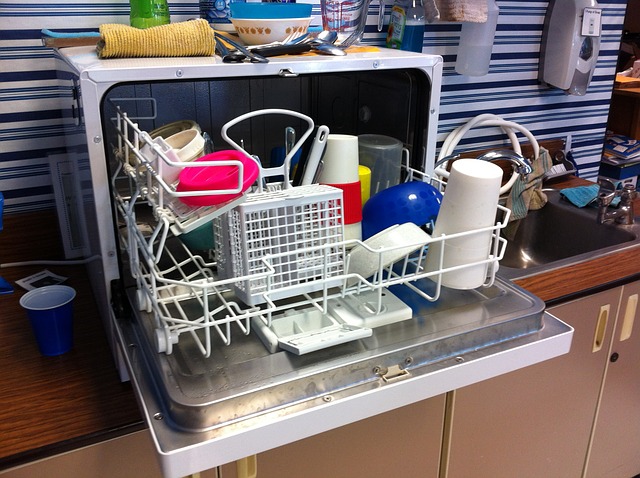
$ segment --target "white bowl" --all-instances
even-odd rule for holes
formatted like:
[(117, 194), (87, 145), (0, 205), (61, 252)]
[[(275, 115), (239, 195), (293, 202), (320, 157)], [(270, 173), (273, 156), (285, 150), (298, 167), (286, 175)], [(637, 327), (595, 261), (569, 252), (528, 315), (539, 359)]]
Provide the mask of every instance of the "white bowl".
[[(157, 137), (153, 139), (153, 143), (157, 144), (168, 159), (173, 163), (192, 161), (202, 156), (204, 152), (205, 141), (204, 138), (197, 129), (187, 129), (174, 134), (165, 139), (161, 137)], [(162, 169), (161, 174), (164, 181), (168, 184), (174, 183), (178, 178), (182, 167), (175, 166), (165, 163), (162, 159), (162, 165), (157, 164), (154, 156), (149, 145), (145, 144), (141, 152), (151, 163), (155, 170)]]
[(195, 160), (203, 155), (205, 144), (205, 138), (195, 129), (187, 129), (174, 134), (165, 139), (166, 143), (174, 150), (182, 162)]
[(165, 124), (149, 132), (150, 137), (153, 139), (157, 137), (167, 138), (172, 135), (181, 131), (192, 129), (196, 130), (200, 133), (202, 133), (200, 126), (196, 122), (192, 120), (181, 120), (166, 124)]
[[(367, 239), (363, 244), (355, 246), (350, 252), (349, 267), (348, 272), (358, 274), (364, 278), (369, 278), (380, 270), (381, 263), (383, 269), (388, 267), (398, 261), (403, 260), (408, 255), (422, 248), (424, 244), (430, 241), (430, 236), (414, 223), (406, 223), (392, 226)], [(355, 279), (348, 279), (348, 285), (352, 285), (358, 281)]]
[(258, 45), (287, 40), (288, 38), (297, 37), (307, 32), (312, 17), (300, 18), (264, 19), (244, 19), (231, 17), (231, 20), (241, 40), (248, 45)]

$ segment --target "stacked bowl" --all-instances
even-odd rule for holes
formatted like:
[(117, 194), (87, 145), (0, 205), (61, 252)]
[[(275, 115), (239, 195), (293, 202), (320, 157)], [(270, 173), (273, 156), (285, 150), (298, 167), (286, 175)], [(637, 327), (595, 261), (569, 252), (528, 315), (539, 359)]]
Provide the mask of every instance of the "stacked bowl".
[(252, 2), (248, 3), (234, 2), (230, 4), (231, 20), (240, 39), (247, 45), (259, 45), (287, 41), (306, 33), (312, 18), (311, 13), (312, 5), (300, 3), (260, 3)]

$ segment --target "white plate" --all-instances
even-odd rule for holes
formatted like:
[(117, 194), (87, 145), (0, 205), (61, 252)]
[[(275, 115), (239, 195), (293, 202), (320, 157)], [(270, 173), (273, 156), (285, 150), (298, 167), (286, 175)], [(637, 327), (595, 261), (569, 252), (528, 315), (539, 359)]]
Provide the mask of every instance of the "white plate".
[[(352, 249), (350, 255), (348, 273), (356, 273), (366, 279), (383, 269), (398, 261), (402, 260), (409, 254), (420, 249), (431, 237), (418, 226), (412, 223), (403, 223), (405, 224), (391, 226), (366, 240)], [(350, 278), (349, 285), (354, 284), (358, 280)]]

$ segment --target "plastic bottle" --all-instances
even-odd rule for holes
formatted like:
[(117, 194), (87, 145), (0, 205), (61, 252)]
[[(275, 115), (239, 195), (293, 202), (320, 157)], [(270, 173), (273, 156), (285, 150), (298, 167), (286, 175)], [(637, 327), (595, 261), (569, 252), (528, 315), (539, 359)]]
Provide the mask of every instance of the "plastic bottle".
[(483, 76), (488, 73), (493, 44), (495, 35), (497, 22), (499, 13), (499, 9), (494, 0), (488, 0), (488, 4), (487, 19), (486, 23), (473, 23), (467, 22), (462, 24), (460, 40), (455, 68), (456, 72), (463, 75), (474, 76)]
[(137, 28), (147, 28), (170, 23), (170, 15), (167, 0), (130, 0), (130, 25)]
[(391, 48), (417, 52), (422, 52), (425, 26), (425, 19), (424, 8), (422, 0), (396, 0), (392, 9), (386, 42), (387, 47)]
[(200, 0), (199, 2), (200, 16), (208, 21), (214, 29), (223, 31), (232, 32), (235, 30), (230, 20), (230, 3), (240, 2), (244, 4), (245, 0)]

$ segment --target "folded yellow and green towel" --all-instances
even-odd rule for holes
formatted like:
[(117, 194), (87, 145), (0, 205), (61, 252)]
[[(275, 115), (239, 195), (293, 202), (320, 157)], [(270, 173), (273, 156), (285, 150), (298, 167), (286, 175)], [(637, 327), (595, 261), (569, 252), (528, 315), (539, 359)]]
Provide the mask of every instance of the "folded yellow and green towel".
[(158, 26), (145, 29), (140, 29), (122, 24), (102, 24), (99, 29), (101, 37), (97, 46), (97, 50), (99, 58), (125, 58), (160, 57), (214, 56), (215, 52), (215, 39), (213, 30), (205, 19), (197, 19)]

